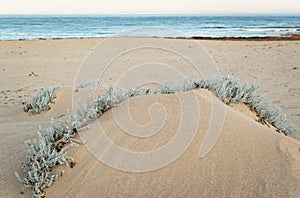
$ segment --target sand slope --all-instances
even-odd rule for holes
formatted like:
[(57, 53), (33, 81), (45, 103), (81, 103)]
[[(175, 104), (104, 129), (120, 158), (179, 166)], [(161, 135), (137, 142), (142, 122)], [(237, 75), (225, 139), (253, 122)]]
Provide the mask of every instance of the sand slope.
[[(202, 158), (198, 157), (199, 148), (210, 122), (211, 108), (210, 94), (204, 90), (197, 90), (196, 93), (201, 111), (200, 125), (196, 137), (186, 152), (174, 162), (167, 166), (158, 170), (144, 173), (130, 173), (113, 169), (94, 158), (92, 154), (83, 146), (69, 150), (78, 163), (74, 169), (68, 168), (65, 175), (52, 186), (47, 192), (48, 197), (65, 196), (86, 196), (91, 197), (96, 194), (105, 197), (111, 196), (140, 197), (148, 196), (155, 197), (177, 196), (182, 197), (191, 196), (212, 197), (229, 197), (299, 197), (300, 193), (300, 151), (300, 142), (277, 133), (253, 120), (230, 107), (226, 107), (226, 115), (224, 127), (216, 145), (206, 157)], [(99, 120), (110, 138), (116, 143), (127, 149), (136, 150), (150, 150), (161, 146), (173, 137), (178, 125), (179, 106), (175, 95), (158, 95), (130, 99), (129, 104), (131, 116), (139, 123), (145, 123), (149, 122), (148, 109), (152, 103), (158, 102), (169, 111), (178, 112), (167, 118), (166, 125), (154, 136), (145, 140), (139, 140), (124, 133), (113, 119), (112, 111), (105, 113)], [(193, 93), (183, 93), (186, 98), (192, 97)], [(124, 102), (114, 110), (117, 114)], [(117, 159), (123, 156), (111, 156)], [(219, 107), (225, 104), (218, 102)], [(213, 100), (217, 100), (214, 96)]]

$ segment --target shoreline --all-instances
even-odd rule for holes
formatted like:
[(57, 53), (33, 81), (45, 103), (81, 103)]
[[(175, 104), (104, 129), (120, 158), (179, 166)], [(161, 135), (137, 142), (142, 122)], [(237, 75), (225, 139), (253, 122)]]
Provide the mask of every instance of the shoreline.
[(61, 38), (47, 38), (27, 39), (5, 40), (0, 40), (1, 41), (28, 41), (49, 40), (64, 40), (93, 39), (98, 39), (117, 38), (154, 38), (173, 39), (185, 39), (204, 40), (216, 40), (223, 41), (221, 40), (230, 41), (295, 41), (300, 40), (300, 34), (291, 34), (293, 35), (283, 36), (265, 36), (259, 37), (261, 36), (243, 37), (231, 37), (227, 36), (221, 37), (209, 37), (201, 36), (181, 37), (159, 37), (155, 36), (151, 37), (81, 37)]
[(294, 35), (284, 36), (269, 36), (261, 37), (257, 36), (249, 37), (219, 37), (221, 38), (215, 37), (191, 37), (191, 39), (200, 40), (233, 40), (242, 41), (244, 40), (249, 41), (253, 40), (254, 41), (278, 41), (295, 40), (300, 40), (300, 34), (292, 34)]

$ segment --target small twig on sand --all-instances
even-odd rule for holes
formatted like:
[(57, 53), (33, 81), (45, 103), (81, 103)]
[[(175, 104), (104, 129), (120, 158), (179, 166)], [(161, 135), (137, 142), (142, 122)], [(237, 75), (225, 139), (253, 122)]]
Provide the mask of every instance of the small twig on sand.
[(30, 74), (28, 75), (30, 76), (35, 75), (33, 76), (37, 76), (39, 75), (34, 72), (32, 70)]

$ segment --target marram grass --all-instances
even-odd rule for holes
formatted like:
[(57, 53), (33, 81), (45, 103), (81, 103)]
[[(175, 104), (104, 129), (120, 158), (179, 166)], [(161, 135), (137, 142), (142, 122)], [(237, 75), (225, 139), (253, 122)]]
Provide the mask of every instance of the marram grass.
[[(246, 82), (242, 83), (237, 79), (221, 76), (214, 76), (214, 77), (197, 81), (185, 81), (183, 88), (173, 88), (167, 84), (163, 84), (160, 90), (152, 90), (148, 89), (136, 90), (132, 89), (128, 90), (112, 86), (104, 94), (93, 97), (91, 96), (85, 105), (78, 105), (74, 114), (68, 112), (68, 119), (57, 121), (52, 120), (51, 127), (44, 129), (40, 128), (38, 131), (38, 139), (30, 140), (27, 141), (28, 151), (26, 156), (27, 160), (23, 164), (23, 170), (26, 175), (22, 178), (16, 173), (18, 180), (23, 183), (25, 187), (29, 187), (33, 189), (33, 197), (41, 197), (45, 196), (45, 189), (51, 186), (53, 182), (63, 175), (63, 170), (54, 174), (53, 170), (56, 165), (66, 165), (72, 167), (75, 165), (72, 158), (68, 156), (66, 151), (69, 147), (84, 144), (75, 138), (78, 132), (87, 128), (89, 123), (101, 116), (104, 113), (124, 100), (134, 96), (155, 94), (159, 93), (164, 94), (171, 94), (180, 92), (184, 92), (200, 88), (209, 90), (226, 104), (233, 104), (244, 103), (249, 106), (252, 110), (256, 112), (259, 117), (271, 124), (286, 135), (300, 139), (295, 133), (298, 129), (289, 121), (279, 108), (271, 106), (271, 102), (263, 102), (264, 98), (261, 94), (257, 93), (258, 85), (250, 85)], [(58, 87), (52, 87), (36, 94), (32, 102), (25, 106), (29, 113), (37, 113), (43, 110), (49, 109), (49, 104), (54, 98)]]

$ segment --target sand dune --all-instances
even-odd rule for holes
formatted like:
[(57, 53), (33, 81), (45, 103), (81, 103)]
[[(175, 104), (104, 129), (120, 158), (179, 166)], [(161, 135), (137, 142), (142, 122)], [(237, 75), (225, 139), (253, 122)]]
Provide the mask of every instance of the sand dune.
[[(66, 172), (47, 192), (48, 197), (67, 196), (91, 196), (95, 194), (106, 196), (159, 196), (163, 197), (168, 196), (221, 196), (242, 197), (246, 196), (281, 197), (299, 197), (300, 170), (299, 141), (285, 136), (255, 121), (255, 115), (243, 106), (226, 107), (226, 114), (224, 126), (221, 135), (213, 149), (203, 158), (198, 157), (199, 149), (210, 123), (211, 107), (211, 96), (208, 91), (199, 90), (181, 95), (188, 98), (195, 93), (201, 111), (199, 125), (195, 139), (184, 154), (171, 164), (158, 170), (144, 173), (132, 173), (119, 171), (101, 163), (83, 146), (68, 150), (77, 163), (74, 168), (62, 167)], [(49, 126), (50, 117), (58, 118), (65, 114), (65, 110), (72, 108), (71, 88), (65, 87), (72, 87), (76, 74), (81, 62), (85, 57), (101, 39), (83, 39), (79, 40), (30, 41), (0, 41), (0, 161), (0, 197), (31, 197), (31, 192), (28, 188), (23, 195), (19, 193), (23, 185), (15, 179), (14, 171), (21, 173), (21, 164), (25, 159), (26, 147), (23, 141), (37, 137), (36, 132), (39, 124), (43, 127)], [(227, 74), (252, 82), (259, 82), (261, 86), (261, 92), (268, 94), (268, 98), (274, 100), (275, 104), (280, 106), (299, 127), (299, 55), (299, 41), (200, 41), (220, 67), (221, 74)], [(176, 132), (180, 118), (180, 109), (175, 95), (155, 95), (144, 97), (133, 98), (127, 101), (130, 108), (131, 115), (138, 124), (145, 125), (151, 121), (147, 110), (153, 103), (158, 102), (165, 106), (167, 112), (172, 112), (165, 119), (165, 124), (159, 133), (148, 139), (136, 139), (126, 135), (112, 119), (114, 113), (122, 112), (126, 102), (106, 113), (98, 120), (108, 132), (107, 135), (117, 143), (130, 150), (145, 151), (160, 147), (170, 140)], [(22, 111), (22, 102), (30, 100), (36, 91), (54, 85), (64, 86), (50, 111), (37, 115), (31, 116)], [(139, 63), (143, 56), (156, 57), (167, 62), (176, 63), (174, 67), (184, 67), (190, 65), (171, 54), (154, 51), (139, 51), (132, 54), (126, 54), (126, 60), (116, 60), (111, 70), (105, 73), (106, 81), (113, 82), (117, 77), (117, 73), (114, 69), (119, 67), (123, 64), (127, 66), (133, 63)], [(221, 109), (226, 106), (213, 96), (213, 100)], [(185, 42), (180, 39), (173, 42)], [(39, 75), (28, 75), (32, 72)], [(122, 156), (111, 156), (117, 159)]]
[[(78, 163), (73, 169), (67, 169), (66, 174), (53, 185), (47, 192), (49, 197), (62, 196), (92, 196), (96, 194), (103, 196), (120, 196), (133, 197), (156, 196), (177, 196), (182, 197), (191, 196), (212, 197), (210, 196), (255, 197), (298, 197), (300, 193), (300, 177), (299, 173), (300, 163), (300, 142), (275, 132), (274, 130), (262, 125), (231, 107), (226, 107), (226, 116), (221, 135), (215, 146), (204, 159), (198, 157), (199, 148), (202, 142), (207, 129), (214, 119), (211, 115), (211, 106), (210, 93), (204, 90), (195, 90), (201, 113), (197, 134), (187, 151), (174, 162), (169, 165), (158, 170), (142, 173), (133, 173), (117, 170), (106, 165), (98, 160), (83, 146), (69, 150)], [(114, 120), (112, 110), (100, 117), (99, 121), (109, 137), (117, 144), (124, 148), (136, 151), (148, 151), (163, 145), (173, 137), (177, 130), (180, 113), (171, 115), (166, 120), (166, 124), (158, 134), (146, 140), (142, 140), (126, 135)], [(129, 99), (130, 115), (139, 123), (149, 123), (148, 109), (153, 103), (158, 102), (165, 107), (167, 112), (181, 112), (175, 95), (157, 95), (153, 96), (141, 97)], [(186, 99), (193, 97), (193, 93), (182, 93)], [(114, 109), (115, 113), (121, 110), (126, 100), (119, 106)], [(91, 129), (85, 133), (98, 133)], [(123, 156), (111, 156), (117, 159)], [(212, 100), (219, 100), (213, 96)], [(221, 106), (225, 104), (217, 102)]]

